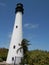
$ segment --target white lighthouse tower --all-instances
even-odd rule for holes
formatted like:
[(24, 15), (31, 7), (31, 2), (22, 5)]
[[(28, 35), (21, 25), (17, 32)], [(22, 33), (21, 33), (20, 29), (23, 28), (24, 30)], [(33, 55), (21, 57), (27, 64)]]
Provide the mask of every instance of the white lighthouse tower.
[(15, 62), (17, 64), (21, 63), (21, 59), (23, 56), (23, 49), (19, 50), (17, 54), (17, 49), (21, 48), (20, 47), (20, 45), (22, 41), (22, 16), (24, 8), (23, 10), (23, 4), (19, 3), (18, 3), (16, 8), (15, 11), (16, 16), (15, 17), (15, 21), (12, 35), (9, 49), (7, 57), (6, 63), (11, 64), (13, 64)]

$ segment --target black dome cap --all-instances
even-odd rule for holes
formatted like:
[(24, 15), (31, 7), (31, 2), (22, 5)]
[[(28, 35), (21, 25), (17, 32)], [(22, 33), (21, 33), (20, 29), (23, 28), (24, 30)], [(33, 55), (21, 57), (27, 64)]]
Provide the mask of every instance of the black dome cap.
[(22, 15), (24, 13), (23, 4), (19, 3), (16, 5), (15, 12), (15, 13), (20, 12), (22, 12)]

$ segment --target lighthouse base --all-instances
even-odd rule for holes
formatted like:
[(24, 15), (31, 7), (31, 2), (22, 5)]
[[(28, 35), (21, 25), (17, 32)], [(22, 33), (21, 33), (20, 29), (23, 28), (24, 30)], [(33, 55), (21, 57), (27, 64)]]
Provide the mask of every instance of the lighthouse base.
[(7, 59), (6, 63), (9, 65), (20, 65), (22, 61), (22, 58), (24, 57), (15, 57), (17, 56), (13, 57), (11, 62), (10, 63)]

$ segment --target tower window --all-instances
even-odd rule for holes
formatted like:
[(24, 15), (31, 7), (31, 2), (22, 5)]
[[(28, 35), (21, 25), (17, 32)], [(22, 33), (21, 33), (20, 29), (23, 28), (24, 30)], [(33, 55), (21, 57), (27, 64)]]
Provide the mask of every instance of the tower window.
[(12, 61), (14, 61), (14, 57), (12, 57)]
[(15, 45), (13, 47), (15, 50)]
[(15, 27), (18, 28), (18, 26)]

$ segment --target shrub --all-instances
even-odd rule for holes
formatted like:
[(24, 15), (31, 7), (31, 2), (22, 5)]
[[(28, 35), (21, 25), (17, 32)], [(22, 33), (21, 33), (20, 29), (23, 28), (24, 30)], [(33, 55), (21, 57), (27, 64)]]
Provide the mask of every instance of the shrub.
[(4, 61), (2, 60), (4, 59), (0, 58), (0, 62)]

